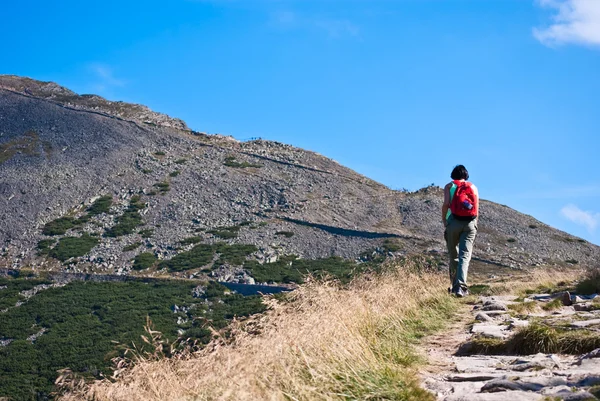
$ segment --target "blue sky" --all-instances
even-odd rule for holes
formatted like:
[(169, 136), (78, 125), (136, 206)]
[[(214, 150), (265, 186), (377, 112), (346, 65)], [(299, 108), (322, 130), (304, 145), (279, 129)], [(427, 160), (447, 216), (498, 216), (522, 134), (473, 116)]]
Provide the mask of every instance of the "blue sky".
[(4, 2), (1, 12), (0, 72), (54, 81), (80, 93), (96, 93), (111, 99), (140, 103), (185, 120), (194, 130), (232, 135), (241, 140), (257, 137), (279, 141), (316, 151), (396, 189), (415, 190), (428, 184), (444, 185), (454, 164), (465, 163), (484, 198), (504, 204), (600, 245), (600, 99), (600, 0), (278, 0), (116, 1), (90, 2), (68, 0), (57, 2), (23, 0)]

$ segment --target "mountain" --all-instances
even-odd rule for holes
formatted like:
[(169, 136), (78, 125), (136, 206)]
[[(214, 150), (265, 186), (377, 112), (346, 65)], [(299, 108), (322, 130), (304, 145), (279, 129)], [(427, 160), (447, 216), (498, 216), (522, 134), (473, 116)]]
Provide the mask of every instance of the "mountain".
[[(281, 281), (264, 274), (271, 266), (283, 269), (295, 255), (309, 261), (335, 257), (363, 261), (387, 255), (398, 256), (409, 253), (428, 253), (442, 266), (445, 262), (440, 215), (442, 189), (432, 186), (414, 192), (394, 191), (319, 154), (280, 143), (258, 139), (243, 143), (230, 137), (194, 132), (182, 121), (134, 104), (110, 101), (94, 95), (79, 95), (54, 83), (13, 76), (0, 76), (0, 227), (0, 267), (41, 269), (79, 272), (128, 274), (134, 269), (152, 275), (212, 276), (222, 281)], [(600, 248), (500, 204), (483, 200), (473, 268), (523, 268), (542, 265), (592, 264), (600, 255)]]

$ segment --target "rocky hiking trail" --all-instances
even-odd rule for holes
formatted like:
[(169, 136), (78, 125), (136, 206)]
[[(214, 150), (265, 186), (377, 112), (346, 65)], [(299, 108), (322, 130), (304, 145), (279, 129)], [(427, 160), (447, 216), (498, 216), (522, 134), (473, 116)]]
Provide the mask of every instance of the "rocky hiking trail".
[(428, 339), (424, 346), (429, 362), (428, 368), (421, 375), (423, 387), (435, 394), (438, 401), (473, 401), (596, 400), (600, 399), (600, 304), (597, 295), (582, 296), (563, 291), (549, 294), (530, 294), (520, 298), (514, 295), (474, 296), (466, 297), (457, 322), (443, 333)]

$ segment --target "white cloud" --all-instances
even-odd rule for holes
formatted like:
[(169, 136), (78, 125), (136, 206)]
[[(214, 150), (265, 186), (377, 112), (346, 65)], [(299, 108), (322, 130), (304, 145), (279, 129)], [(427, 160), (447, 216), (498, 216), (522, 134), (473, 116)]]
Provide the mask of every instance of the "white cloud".
[(588, 211), (584, 211), (579, 208), (576, 205), (570, 204), (563, 207), (560, 212), (562, 216), (575, 223), (584, 226), (588, 229), (590, 233), (595, 231), (600, 223), (600, 213), (596, 213)]
[(115, 77), (113, 71), (111, 67), (105, 64), (99, 63), (92, 63), (88, 65), (88, 69), (94, 75), (92, 86), (96, 91), (100, 92), (104, 92), (110, 88), (119, 87), (125, 86), (126, 81)]
[(537, 3), (544, 7), (548, 7), (557, 10), (557, 14), (553, 18), (553, 23), (544, 28), (533, 28), (533, 35), (543, 44), (549, 46), (571, 43), (600, 46), (600, 0), (537, 0)]

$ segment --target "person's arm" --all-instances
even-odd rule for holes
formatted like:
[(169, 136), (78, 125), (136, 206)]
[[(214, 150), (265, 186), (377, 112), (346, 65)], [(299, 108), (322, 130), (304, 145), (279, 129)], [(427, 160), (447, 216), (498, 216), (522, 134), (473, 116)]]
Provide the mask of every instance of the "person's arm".
[(442, 220), (444, 227), (446, 224), (446, 218), (447, 214), (450, 204), (450, 191), (451, 183), (450, 183), (445, 186), (444, 191), (444, 200), (442, 206)]
[[(472, 183), (472, 187), (475, 197), (475, 201), (477, 205), (478, 210), (478, 214), (479, 215), (479, 206), (480, 204), (479, 199), (479, 195), (478, 188), (473, 184)], [(477, 221), (479, 216), (476, 216)]]

